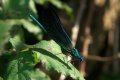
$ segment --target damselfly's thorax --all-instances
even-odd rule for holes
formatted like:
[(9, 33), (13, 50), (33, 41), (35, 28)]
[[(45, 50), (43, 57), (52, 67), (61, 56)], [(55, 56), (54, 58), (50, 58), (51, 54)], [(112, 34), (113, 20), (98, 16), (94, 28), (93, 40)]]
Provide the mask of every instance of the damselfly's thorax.
[(83, 58), (79, 53), (77, 49), (73, 48), (70, 53), (71, 55), (81, 60), (82, 62), (83, 60)]

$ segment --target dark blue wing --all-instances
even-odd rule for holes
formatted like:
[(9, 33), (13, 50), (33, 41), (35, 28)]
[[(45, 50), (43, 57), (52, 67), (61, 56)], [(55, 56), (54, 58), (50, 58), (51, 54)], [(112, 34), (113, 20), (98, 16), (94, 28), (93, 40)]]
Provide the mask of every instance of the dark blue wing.
[(48, 34), (49, 35), (53, 38), (51, 39), (54, 39), (60, 46), (66, 50), (69, 50), (73, 48), (71, 41), (69, 37), (65, 31), (64, 30), (62, 26), (59, 18), (53, 9), (49, 8), (45, 8), (47, 9), (41, 10), (40, 21), (41, 23), (44, 27)]

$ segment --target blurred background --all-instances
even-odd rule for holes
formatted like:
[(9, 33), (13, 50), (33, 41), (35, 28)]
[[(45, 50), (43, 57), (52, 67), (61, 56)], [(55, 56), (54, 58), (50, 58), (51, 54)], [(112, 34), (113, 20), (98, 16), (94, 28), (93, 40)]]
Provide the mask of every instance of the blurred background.
[(40, 28), (34, 26), (36, 26), (36, 25), (32, 23), (30, 18), (29, 17), (28, 13), (32, 13), (36, 18), (40, 19), (41, 8), (46, 7), (52, 6), (56, 11), (61, 21), (64, 26), (65, 31), (67, 32), (71, 39), (73, 43), (73, 44), (78, 50), (85, 58), (85, 62), (74, 62), (74, 66), (80, 71), (85, 78), (87, 80), (120, 80), (120, 28), (120, 0), (0, 0), (0, 55), (2, 55), (1, 51), (5, 51), (10, 49), (9, 41), (9, 37), (10, 38), (16, 35), (20, 35), (23, 40), (24, 43), (30, 45), (37, 43), (42, 40), (47, 38), (46, 37)]

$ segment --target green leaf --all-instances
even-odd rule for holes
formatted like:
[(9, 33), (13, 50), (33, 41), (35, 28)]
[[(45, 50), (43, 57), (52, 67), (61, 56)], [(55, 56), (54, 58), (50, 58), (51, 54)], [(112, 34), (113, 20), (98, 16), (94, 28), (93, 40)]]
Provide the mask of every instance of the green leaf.
[[(34, 65), (38, 63), (39, 62), (43, 63), (43, 65), (46, 69), (46, 70), (50, 72), (53, 71), (58, 71), (56, 72), (61, 73), (65, 75), (66, 76), (70, 76), (74, 79), (80, 80), (84, 80), (83, 76), (79, 73), (79, 72), (71, 63), (67, 61), (66, 56), (63, 54), (62, 54), (60, 46), (56, 44), (53, 40), (49, 41), (42, 41), (39, 43), (35, 45), (27, 46), (31, 49), (23, 50), (23, 54), (21, 54), (20, 58), (16, 58), (20, 60), (21, 59), (25, 59), (21, 61), (23, 62), (28, 61), (32, 63), (34, 63)], [(19, 62), (20, 64), (20, 61), (16, 61), (17, 64)], [(24, 53), (28, 53), (27, 55)], [(24, 66), (26, 65), (24, 64), (23, 64)], [(12, 71), (11, 72), (15, 72), (13, 71)], [(17, 65), (16, 67), (18, 67)], [(13, 73), (9, 73), (11, 74)], [(30, 57), (31, 56), (33, 57)]]
[[(18, 19), (7, 19), (7, 20), (0, 20), (0, 44), (1, 46), (0, 47), (1, 50), (3, 50), (4, 47), (6, 42), (7, 43), (9, 41), (10, 37), (16, 34), (16, 39), (19, 39), (21, 37), (22, 38), (22, 34), (23, 34), (22, 30), (21, 30), (21, 25), (23, 25), (23, 21), (25, 21), (24, 19), (20, 19), (19, 21)], [(13, 25), (15, 30), (13, 31), (13, 33), (10, 34), (10, 31), (12, 31), (13, 30)], [(22, 39), (18, 41), (25, 41)], [(33, 24), (32, 27), (36, 27)], [(34, 30), (34, 29), (31, 29)], [(31, 26), (30, 27), (31, 28)], [(20, 37), (18, 38), (18, 37)], [(27, 20), (26, 20), (27, 21)], [(25, 22), (24, 23), (25, 23)], [(35, 29), (36, 30), (36, 29)], [(35, 31), (34, 31), (35, 32)], [(17, 40), (16, 40), (17, 41)]]
[(9, 32), (12, 27), (12, 25), (11, 21), (7, 20), (2, 21), (4, 20), (0, 20), (0, 50), (3, 50), (5, 42), (6, 44), (8, 40), (9, 40), (10, 36)]
[[(23, 51), (18, 53), (16, 56), (12, 57), (8, 64), (7, 65), (7, 69), (3, 70), (4, 74), (2, 74), (2, 75), (4, 78), (4, 80), (42, 80), (40, 79), (45, 80), (50, 80), (49, 76), (48, 76), (43, 72), (37, 69), (35, 71), (34, 68), (35, 64), (34, 63), (34, 57), (33, 57), (31, 52), (28, 50), (27, 51)], [(0, 75), (1, 76), (1, 73)]]
[(40, 57), (39, 57), (41, 62), (45, 63), (44, 64), (43, 66), (49, 71), (58, 71), (56, 72), (61, 73), (67, 76), (70, 76), (74, 79), (84, 80), (84, 79), (81, 74), (80, 74), (78, 70), (76, 70), (76, 69), (71, 63), (67, 61), (66, 57), (63, 53), (62, 55), (61, 48), (52, 40), (50, 41), (42, 41), (39, 43), (35, 45), (34, 44), (34, 48), (29, 49), (35, 53), (38, 53)]
[(33, 0), (16, 0), (18, 1), (10, 0), (5, 0), (3, 4), (2, 10), (0, 12), (1, 14), (0, 15), (3, 15), (1, 17), (4, 19), (12, 18), (16, 19), (23, 18), (28, 18), (28, 16), (27, 16), (29, 12), (35, 13), (36, 15), (37, 12), (35, 6), (35, 4)]
[(14, 26), (12, 30), (12, 32), (16, 32), (13, 34), (16, 34), (12, 36), (14, 37), (9, 39), (9, 40), (13, 48), (19, 51), (20, 51), (25, 48), (25, 44), (23, 44), (24, 42), (24, 37), (23, 32), (21, 26)]
[(37, 14), (37, 11), (35, 7), (35, 3), (34, 0), (30, 0), (29, 2), (29, 6), (32, 12), (36, 14)]
[(0, 54), (0, 75), (3, 79), (7, 68), (7, 63), (14, 57), (9, 53), (11, 52), (4, 52), (4, 54), (3, 52), (1, 56)]
[(40, 62), (40, 57), (41, 57), (39, 53), (35, 51), (33, 51), (34, 55), (33, 53), (34, 61), (36, 64)]
[(19, 80), (20, 79), (25, 80), (26, 77), (27, 79), (28, 80), (29, 80), (29, 77), (26, 75), (29, 75), (25, 73), (27, 73), (27, 71), (21, 72), (19, 68), (22, 68), (22, 64), (17, 60), (12, 60), (14, 61), (11, 61), (8, 67), (6, 80)]
[[(65, 55), (63, 54), (62, 53), (60, 46), (56, 44), (56, 41), (55, 43), (52, 39), (51, 41), (41, 41), (41, 42), (37, 44), (32, 46), (27, 45), (25, 46), (31, 49), (27, 49), (26, 51), (26, 48), (23, 50), (22, 54), (19, 53), (19, 57), (11, 64), (16, 63), (19, 65), (21, 65), (25, 66), (25, 64), (20, 64), (20, 61), (18, 60), (23, 59), (22, 63), (23, 62), (28, 61), (31, 63), (35, 62), (34, 63), (34, 65), (38, 63), (38, 62), (42, 62), (44, 67), (50, 72), (53, 71), (58, 71), (56, 72), (61, 73), (65, 75), (66, 76), (71, 76), (73, 79), (84, 80), (84, 79), (77, 69), (69, 62), (67, 60)], [(18, 49), (20, 49), (16, 47), (20, 46), (15, 44), (19, 42), (16, 42), (17, 39), (16, 39), (12, 41), (12, 44), (17, 46), (14, 48)], [(12, 73), (13, 72), (15, 71), (11, 71), (10, 76), (13, 76)], [(21, 42), (22, 48), (23, 46)], [(28, 53), (27, 55), (24, 53)], [(31, 55), (32, 57), (32, 58), (30, 57)], [(16, 67), (18, 67), (17, 64)], [(15, 64), (14, 65), (15, 67)], [(9, 76), (8, 77), (9, 79)]]
[(56, 42), (52, 40), (48, 41), (43, 40), (43, 41), (40, 42), (34, 45), (33, 48), (41, 48), (46, 50), (54, 54), (58, 53), (62, 53), (61, 48)]
[(10, 30), (11, 26), (8, 25), (10, 24), (6, 22), (8, 21), (4, 21), (0, 20), (0, 46), (2, 42), (3, 42), (4, 38), (9, 37), (6, 35), (10, 34), (7, 32)]
[(41, 39), (43, 35), (42, 36), (42, 32), (41, 29), (37, 26), (31, 23), (31, 22), (24, 19), (19, 19), (21, 20), (8, 20), (10, 21), (14, 24), (12, 25), (16, 25), (18, 26), (14, 26), (12, 30), (12, 32), (15, 32), (13, 38), (10, 38), (10, 42), (14, 48), (15, 48), (20, 51), (25, 48), (26, 48), (26, 45), (23, 43), (25, 42), (24, 37), (24, 33), (21, 27), (21, 26), (18, 25), (23, 25), (23, 26), (29, 33), (33, 33), (37, 38), (38, 36), (38, 39)]
[(0, 76), (0, 80), (3, 80), (2, 76), (1, 78)]
[(30, 55), (29, 51), (25, 52), (20, 52), (14, 59), (10, 61), (7, 67), (7, 69), (6, 73), (4, 77), (5, 80), (31, 80), (30, 73), (31, 69), (32, 71), (34, 66), (33, 64), (32, 61), (33, 63), (33, 58), (31, 54)]

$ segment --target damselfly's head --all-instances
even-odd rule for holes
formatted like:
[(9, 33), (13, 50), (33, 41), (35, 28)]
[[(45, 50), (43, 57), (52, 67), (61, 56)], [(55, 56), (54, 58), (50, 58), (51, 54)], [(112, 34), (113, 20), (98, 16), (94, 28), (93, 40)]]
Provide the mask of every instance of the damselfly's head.
[(77, 50), (78, 49), (73, 48), (71, 52), (71, 56), (72, 55), (77, 58), (81, 61), (85, 60), (84, 59), (83, 56), (81, 56)]

